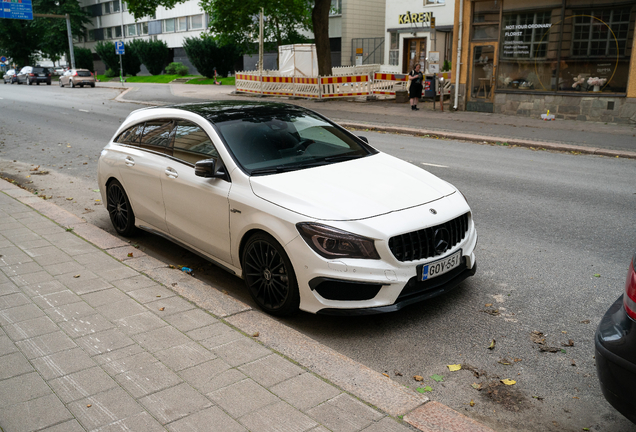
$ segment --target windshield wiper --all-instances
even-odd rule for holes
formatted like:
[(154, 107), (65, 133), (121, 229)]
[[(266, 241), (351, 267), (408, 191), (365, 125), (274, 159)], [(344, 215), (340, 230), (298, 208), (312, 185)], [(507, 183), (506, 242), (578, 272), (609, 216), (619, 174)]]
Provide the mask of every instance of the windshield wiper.
[(305, 163), (301, 163), (288, 165), (284, 165), (273, 167), (264, 168), (252, 170), (249, 175), (254, 175), (269, 174), (287, 172), (292, 171), (323, 165), (325, 165), (325, 161), (321, 160), (322, 161), (313, 161)]
[(327, 157), (323, 159), (326, 162), (337, 162), (361, 158), (368, 155), (352, 154), (342, 154), (344, 155), (339, 155)]

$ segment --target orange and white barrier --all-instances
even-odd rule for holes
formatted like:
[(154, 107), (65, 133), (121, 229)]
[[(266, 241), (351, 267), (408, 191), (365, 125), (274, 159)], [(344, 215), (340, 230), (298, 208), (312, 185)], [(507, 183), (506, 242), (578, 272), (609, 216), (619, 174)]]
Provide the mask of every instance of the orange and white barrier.
[(368, 75), (356, 75), (354, 76), (342, 76), (320, 77), (321, 98), (356, 97), (359, 96), (366, 96), (370, 94), (370, 84)]
[(404, 74), (376, 73), (375, 72), (372, 87), (372, 91), (374, 95), (386, 95), (395, 96), (397, 90), (406, 90), (406, 84), (408, 81), (408, 75)]
[(267, 95), (290, 96), (294, 96), (294, 77), (270, 76), (262, 76), (262, 94)]
[(235, 84), (237, 91), (261, 94), (261, 78), (259, 75), (242, 73), (237, 73), (235, 76)]
[(294, 96), (300, 97), (313, 98), (320, 98), (320, 88), (318, 84), (318, 78), (294, 77), (294, 83), (295, 87)]

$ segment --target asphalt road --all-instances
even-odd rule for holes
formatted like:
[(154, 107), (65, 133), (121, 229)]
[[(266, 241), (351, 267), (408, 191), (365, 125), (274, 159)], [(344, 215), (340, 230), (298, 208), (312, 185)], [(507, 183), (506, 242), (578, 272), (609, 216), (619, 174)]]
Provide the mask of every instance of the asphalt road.
[[(447, 295), (391, 314), (368, 317), (328, 317), (302, 313), (284, 322), (328, 346), (412, 388), (430, 388), (429, 397), (501, 431), (630, 431), (636, 428), (604, 402), (598, 384), (594, 365), (593, 334), (602, 314), (623, 290), (627, 265), (636, 245), (636, 187), (633, 182), (636, 160), (566, 154), (365, 132), (372, 145), (428, 170), (459, 187), (471, 203), (479, 234), (477, 275)], [(54, 86), (0, 86), (0, 172), (104, 229), (113, 232), (96, 188), (95, 170), (98, 154), (125, 116), (140, 105), (112, 101), (119, 91), (105, 88), (63, 89)], [(194, 267), (196, 276), (250, 304), (242, 282), (166, 241), (145, 233), (133, 240), (142, 250), (169, 263)], [(559, 348), (558, 353), (542, 352), (530, 337), (533, 330), (544, 333), (547, 346)], [(461, 371), (449, 372), (446, 365), (463, 364)], [(500, 385), (504, 378), (516, 380), (513, 386)], [(412, 379), (415, 375), (424, 377), (421, 383)], [(479, 392), (471, 384), (483, 385)], [(437, 383), (432, 375), (444, 377)]]

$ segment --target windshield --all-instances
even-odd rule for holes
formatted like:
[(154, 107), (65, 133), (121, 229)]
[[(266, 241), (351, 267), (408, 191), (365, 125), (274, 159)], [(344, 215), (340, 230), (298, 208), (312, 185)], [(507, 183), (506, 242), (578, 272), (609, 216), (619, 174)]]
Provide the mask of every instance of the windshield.
[(311, 113), (298, 110), (271, 113), (265, 116), (261, 114), (220, 122), (216, 125), (238, 163), (251, 175), (262, 175), (308, 168), (367, 156), (375, 152), (359, 141), (334, 125)]

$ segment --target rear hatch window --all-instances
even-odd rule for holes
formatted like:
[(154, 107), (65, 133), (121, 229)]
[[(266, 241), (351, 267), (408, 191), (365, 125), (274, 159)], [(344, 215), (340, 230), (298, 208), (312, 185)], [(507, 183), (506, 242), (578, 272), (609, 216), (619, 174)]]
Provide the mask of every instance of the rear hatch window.
[(41, 73), (48, 74), (49, 72), (47, 68), (38, 67), (34, 67), (32, 73), (40, 74)]
[(91, 75), (92, 74), (88, 71), (77, 71), (77, 75), (81, 77), (90, 77)]

